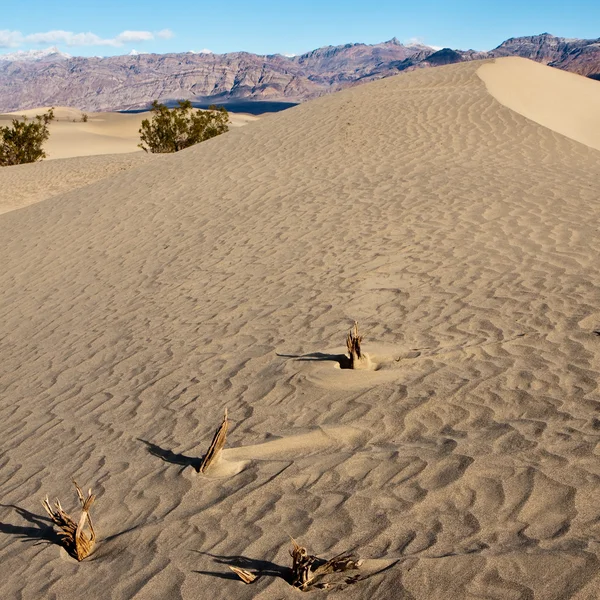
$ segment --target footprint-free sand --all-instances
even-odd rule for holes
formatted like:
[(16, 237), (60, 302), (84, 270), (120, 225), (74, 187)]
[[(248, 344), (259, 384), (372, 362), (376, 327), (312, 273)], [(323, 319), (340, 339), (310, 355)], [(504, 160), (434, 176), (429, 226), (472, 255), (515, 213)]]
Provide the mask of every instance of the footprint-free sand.
[[(67, 178), (74, 161), (105, 159), (113, 166), (108, 176), (0, 215), (0, 598), (279, 599), (297, 594), (277, 573), (291, 564), (289, 535), (322, 557), (353, 549), (368, 562), (373, 576), (327, 596), (342, 599), (592, 600), (600, 597), (600, 395), (597, 382), (600, 370), (600, 152), (592, 137), (581, 138), (581, 123), (594, 127), (600, 116), (600, 84), (516, 58), (415, 71), (325, 97), (265, 118), (174, 155), (147, 158), (120, 170), (117, 156), (78, 158), (3, 169), (0, 174), (25, 187), (32, 177)], [(76, 507), (71, 478), (98, 495), (91, 512), (98, 535), (96, 553), (79, 565), (52, 542), (40, 499), (58, 496), (68, 511)], [(198, 475), (189, 461), (205, 452), (227, 406), (231, 425), (221, 467), (212, 477)], [(375, 369), (357, 372), (339, 368), (345, 335), (356, 318)], [(570, 103), (546, 105), (537, 76), (551, 95), (576, 96), (585, 107), (575, 125), (563, 114)], [(257, 583), (244, 585), (227, 565), (266, 571)]]

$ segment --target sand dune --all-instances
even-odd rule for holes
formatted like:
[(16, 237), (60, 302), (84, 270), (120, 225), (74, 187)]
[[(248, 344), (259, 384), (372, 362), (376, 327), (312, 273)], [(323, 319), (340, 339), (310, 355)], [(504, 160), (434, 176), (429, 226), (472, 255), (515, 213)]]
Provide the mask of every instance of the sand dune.
[[(329, 598), (498, 599), (590, 600), (599, 597), (599, 442), (600, 298), (598, 171), (600, 153), (500, 104), (479, 77), (481, 63), (466, 63), (400, 75), (304, 104), (191, 148), (0, 217), (2, 268), (0, 272), (0, 465), (0, 596), (4, 598), (288, 598), (295, 592), (277, 573), (290, 563), (288, 534), (324, 557), (349, 549), (387, 568)], [(46, 494), (68, 498), (71, 477), (98, 494), (93, 513), (99, 536), (96, 553), (84, 564), (74, 564), (49, 539), (39, 500)], [(226, 405), (232, 422), (224, 459), (235, 464), (223, 477), (200, 477), (185, 461), (205, 450)], [(359, 320), (377, 371), (342, 370), (337, 359), (353, 319)], [(227, 565), (266, 569), (267, 574), (249, 587), (233, 577)], [(522, 63), (503, 58), (487, 69), (512, 69), (521, 77)], [(591, 128), (600, 109), (590, 104), (588, 117)]]
[[(93, 155), (142, 152), (138, 145), (140, 141), (139, 131), (142, 120), (149, 117), (149, 112), (132, 114), (118, 113), (88, 113), (88, 122), (80, 122), (84, 113), (78, 109), (67, 107), (55, 107), (54, 112), (57, 119), (50, 124), (50, 137), (44, 147), (49, 159), (55, 159)], [(43, 113), (51, 107), (41, 107), (7, 114), (0, 115), (0, 127), (15, 117), (24, 115), (30, 118)], [(244, 114), (230, 114), (231, 128), (239, 127), (259, 119), (255, 116)]]
[(558, 69), (550, 69), (538, 63), (518, 57), (510, 57), (484, 64), (477, 73), (485, 83), (488, 90), (499, 102), (529, 119), (565, 136), (596, 149), (600, 150), (600, 87), (597, 81)]
[(82, 188), (99, 180), (146, 163), (150, 160), (160, 160), (160, 156), (139, 152), (134, 153), (91, 156), (44, 161), (36, 163), (0, 168), (0, 214), (51, 198), (62, 193)]

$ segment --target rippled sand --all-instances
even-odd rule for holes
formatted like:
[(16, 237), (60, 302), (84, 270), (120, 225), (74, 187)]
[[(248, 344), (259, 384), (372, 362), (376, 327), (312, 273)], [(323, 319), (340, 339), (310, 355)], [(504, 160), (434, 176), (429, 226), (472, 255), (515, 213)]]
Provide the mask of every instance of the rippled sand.
[[(280, 599), (297, 593), (279, 576), (278, 566), (289, 566), (289, 535), (324, 557), (352, 548), (377, 567), (372, 576), (328, 597), (364, 599), (598, 599), (599, 524), (600, 342), (599, 182), (600, 153), (504, 106), (488, 90), (475, 62), (404, 74), (326, 97), (263, 119), (175, 155), (157, 158), (75, 190), (0, 216), (0, 438), (2, 442), (0, 493), (0, 598)], [(100, 538), (94, 556), (78, 565), (47, 539), (40, 500), (47, 493), (73, 509), (72, 477), (99, 495), (92, 511)], [(189, 464), (204, 453), (226, 406), (232, 423), (219, 476), (202, 477)], [(358, 319), (376, 370), (356, 372), (339, 368), (346, 331)], [(268, 572), (248, 587), (228, 570), (230, 564)], [(527, 61), (501, 58), (497, 64), (540, 69)]]

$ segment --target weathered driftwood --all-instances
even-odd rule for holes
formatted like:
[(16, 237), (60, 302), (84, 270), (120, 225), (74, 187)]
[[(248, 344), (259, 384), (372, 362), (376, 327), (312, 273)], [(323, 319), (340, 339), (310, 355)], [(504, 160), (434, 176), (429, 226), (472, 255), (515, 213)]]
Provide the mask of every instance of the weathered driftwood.
[(248, 570), (233, 566), (228, 566), (236, 574), (237, 574), (244, 583), (249, 584), (253, 583), (261, 576)]
[[(54, 507), (51, 506), (47, 495), (43, 502), (43, 506), (53, 522), (60, 530), (58, 534), (65, 549), (68, 553), (79, 561), (87, 557), (92, 551), (95, 545), (96, 537), (89, 511), (95, 499), (90, 489), (86, 498), (75, 481), (73, 480), (82, 509), (81, 515), (77, 524), (73, 520), (69, 515), (65, 513), (58, 499), (54, 502)], [(89, 533), (84, 531), (87, 522)]]
[(368, 355), (362, 352), (361, 345), (363, 337), (358, 332), (358, 323), (355, 321), (354, 325), (347, 335), (346, 342), (350, 359), (349, 366), (350, 369), (364, 369), (369, 368), (370, 362)]
[[(362, 563), (353, 553), (342, 553), (326, 561), (314, 555), (309, 555), (307, 549), (299, 545), (296, 541), (292, 539), (292, 548), (290, 552), (292, 559), (292, 565), (290, 577), (286, 578), (293, 587), (301, 591), (307, 591), (318, 588), (322, 589), (339, 587), (348, 584), (354, 583), (360, 579), (361, 575), (356, 573), (351, 576), (326, 578), (330, 575), (348, 571), (358, 571)], [(264, 573), (248, 571), (239, 567), (232, 566), (228, 567), (246, 584), (254, 583)]]
[(228, 428), (228, 418), (227, 409), (225, 409), (223, 420), (220, 426), (216, 431), (210, 446), (207, 452), (203, 458), (199, 468), (199, 473), (205, 473), (210, 468), (212, 464), (218, 460), (226, 441), (226, 436)]
[(359, 569), (362, 562), (358, 557), (351, 553), (342, 553), (326, 561), (314, 555), (309, 555), (307, 549), (299, 545), (296, 541), (292, 539), (292, 548), (290, 552), (292, 559), (292, 577), (291, 584), (302, 591), (308, 591), (311, 587), (320, 588), (328, 588), (356, 581), (356, 577), (337, 581), (322, 582), (323, 578), (329, 574)]

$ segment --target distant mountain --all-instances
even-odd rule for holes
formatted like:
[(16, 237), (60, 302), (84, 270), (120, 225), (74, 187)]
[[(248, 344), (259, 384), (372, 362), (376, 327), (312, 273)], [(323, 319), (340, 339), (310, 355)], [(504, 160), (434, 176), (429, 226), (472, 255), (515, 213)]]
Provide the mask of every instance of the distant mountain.
[(510, 56), (520, 56), (596, 79), (600, 79), (600, 39), (572, 39), (556, 37), (547, 33), (535, 36), (512, 38), (506, 41), (488, 54), (493, 57)]
[(418, 44), (403, 45), (395, 38), (379, 44), (369, 45), (357, 43), (319, 48), (299, 56), (263, 55), (240, 52), (219, 55), (210, 53), (147, 54), (107, 57), (71, 57), (53, 48), (41, 51), (20, 52), (0, 57), (0, 110), (5, 112), (50, 105), (67, 105), (90, 111), (146, 108), (154, 98), (164, 102), (178, 99), (222, 103), (244, 100), (300, 102), (352, 86), (397, 74), (402, 71), (443, 65), (472, 60), (505, 56), (521, 56), (600, 80), (600, 39), (588, 40), (559, 38), (546, 33), (541, 35), (509, 39), (490, 52), (454, 50), (449, 48), (438, 49)]
[(41, 50), (17, 51), (13, 53), (4, 54), (0, 54), (0, 61), (15, 62), (26, 61), (24, 62), (44, 60), (46, 59), (55, 60), (66, 59), (71, 58), (71, 55), (62, 52), (56, 47), (51, 47)]

